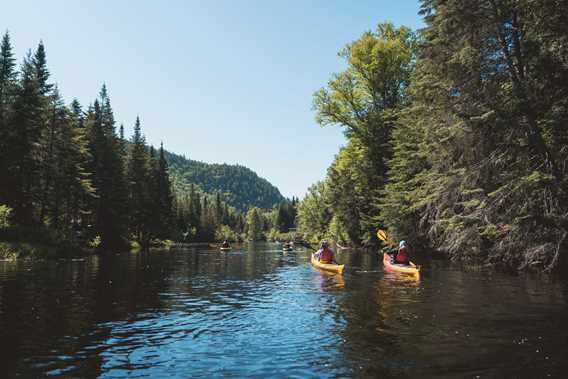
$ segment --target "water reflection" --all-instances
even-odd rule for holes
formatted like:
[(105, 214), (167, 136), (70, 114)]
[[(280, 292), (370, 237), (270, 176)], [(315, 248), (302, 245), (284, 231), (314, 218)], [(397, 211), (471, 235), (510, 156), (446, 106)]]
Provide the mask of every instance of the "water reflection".
[(190, 376), (403, 377), (533, 377), (560, 376), (568, 367), (565, 357), (568, 350), (565, 321), (568, 317), (566, 284), (525, 277), (512, 277), (488, 272), (466, 273), (450, 266), (431, 263), (422, 278), (383, 272), (382, 263), (375, 254), (353, 251), (337, 253), (337, 260), (349, 267), (343, 276), (311, 268), (309, 251), (282, 252), (280, 246), (269, 244), (246, 244), (224, 253), (206, 246), (159, 252), (92, 257), (81, 261), (0, 262), (0, 357), (3, 377), (71, 376), (75, 377), (112, 376), (186, 377)]

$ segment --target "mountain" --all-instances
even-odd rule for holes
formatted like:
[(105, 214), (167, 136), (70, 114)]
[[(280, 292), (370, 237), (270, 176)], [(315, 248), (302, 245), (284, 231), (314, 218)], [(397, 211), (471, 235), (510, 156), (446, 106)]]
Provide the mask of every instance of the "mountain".
[(189, 159), (183, 156), (166, 151), (165, 155), (169, 165), (169, 172), (175, 190), (185, 190), (192, 183), (208, 194), (220, 192), (225, 202), (239, 210), (243, 211), (253, 206), (268, 209), (281, 202), (284, 198), (278, 189), (265, 179), (260, 177), (253, 171), (246, 167), (239, 165), (217, 164), (210, 164)]

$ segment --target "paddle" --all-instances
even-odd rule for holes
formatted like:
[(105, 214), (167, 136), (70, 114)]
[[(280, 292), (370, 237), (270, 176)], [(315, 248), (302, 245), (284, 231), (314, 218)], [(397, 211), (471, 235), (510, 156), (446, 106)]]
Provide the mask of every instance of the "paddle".
[(377, 232), (377, 237), (382, 241), (386, 242), (390, 245), (396, 245), (396, 243), (388, 238), (386, 231), (382, 230), (383, 229), (378, 229)]

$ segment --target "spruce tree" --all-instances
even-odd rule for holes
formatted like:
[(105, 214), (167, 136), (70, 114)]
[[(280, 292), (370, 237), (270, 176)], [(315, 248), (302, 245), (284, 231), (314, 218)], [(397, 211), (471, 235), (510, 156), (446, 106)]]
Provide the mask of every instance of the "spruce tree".
[(125, 169), (120, 154), (120, 143), (115, 132), (114, 118), (107, 91), (104, 85), (98, 98), (95, 102), (93, 108), (89, 115), (88, 125), (89, 133), (89, 145), (92, 156), (89, 168), (93, 173), (93, 181), (96, 191), (93, 207), (93, 228), (91, 234), (100, 237), (102, 241), (100, 248), (106, 250), (126, 247), (128, 224), (128, 187), (124, 175)]
[(150, 172), (150, 163), (148, 154), (146, 148), (145, 139), (141, 131), (140, 119), (137, 117), (134, 128), (134, 133), (131, 140), (131, 146), (128, 164), (129, 202), (130, 210), (130, 228), (137, 241), (139, 241), (146, 248), (150, 239), (150, 224), (152, 215), (150, 190), (152, 186)]
[(157, 186), (158, 214), (158, 218), (160, 222), (158, 230), (158, 237), (162, 238), (166, 238), (170, 235), (173, 213), (173, 197), (168, 169), (168, 164), (166, 160), (163, 145), (161, 142), (159, 153), (157, 174)]
[(40, 166), (40, 146), (43, 123), (43, 96), (37, 81), (33, 57), (29, 51), (22, 65), (21, 77), (15, 99), (12, 131), (8, 139), (6, 154), (8, 173), (6, 187), (10, 189), (8, 195), (9, 199), (8, 204), (14, 208), (14, 214), (16, 222), (23, 225), (29, 225), (37, 221), (33, 204), (33, 193), (39, 188)]
[(9, 33), (7, 32), (3, 35), (0, 50), (0, 152), (0, 177), (3, 178), (3, 183), (0, 187), (0, 204), (7, 203), (11, 200), (11, 193), (14, 189), (14, 183), (10, 176), (10, 166), (15, 162), (10, 159), (15, 157), (9, 153), (11, 148), (10, 143), (12, 136), (12, 132), (10, 124), (17, 87), (17, 73), (15, 69), (15, 60), (12, 49)]

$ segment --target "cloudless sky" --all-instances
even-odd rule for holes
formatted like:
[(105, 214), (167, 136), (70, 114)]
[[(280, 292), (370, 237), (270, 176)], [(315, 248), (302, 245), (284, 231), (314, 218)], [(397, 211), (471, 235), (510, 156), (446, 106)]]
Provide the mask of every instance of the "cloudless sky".
[(308, 186), (323, 178), (334, 156), (345, 141), (340, 127), (318, 127), (312, 107), (312, 94), (326, 84), (332, 74), (344, 69), (344, 63), (336, 54), (342, 47), (382, 21), (417, 28), (422, 26), (417, 0), (226, 0), (110, 1), (17, 0), (3, 3), (0, 15), (0, 31), (9, 30), (19, 63), (27, 50), (36, 48), (39, 40), (43, 40), (53, 81), (57, 83), (67, 103), (75, 97), (86, 107), (97, 95), (103, 82), (107, 84), (116, 120), (124, 125), (129, 136), (137, 114), (141, 119), (143, 132), (149, 143), (156, 145), (163, 141), (166, 149), (197, 160), (214, 163), (239, 163), (252, 169), (278, 187), (285, 196), (303, 196)]

